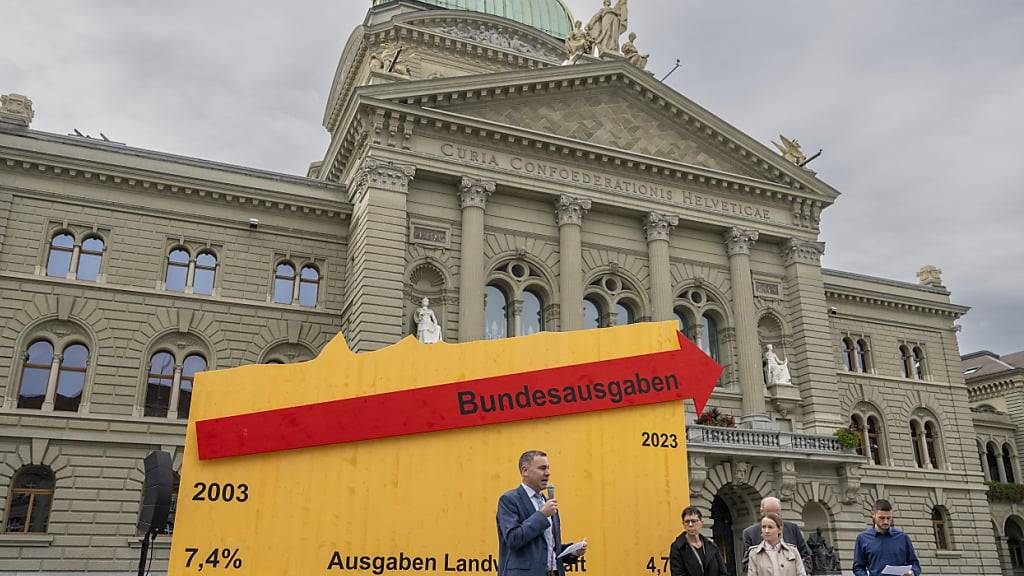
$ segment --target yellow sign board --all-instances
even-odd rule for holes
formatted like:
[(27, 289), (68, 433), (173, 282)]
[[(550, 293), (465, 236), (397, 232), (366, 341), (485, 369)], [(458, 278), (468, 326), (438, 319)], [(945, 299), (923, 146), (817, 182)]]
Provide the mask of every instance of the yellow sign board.
[(201, 373), (194, 386), (169, 567), (170, 576), (221, 573), (269, 575), (497, 573), (496, 505), (499, 494), (520, 484), (517, 459), (525, 449), (547, 451), (558, 496), (563, 542), (588, 539), (588, 553), (568, 571), (611, 576), (667, 573), (667, 549), (680, 530), (679, 513), (688, 501), (683, 397), (692, 397), (701, 408), (722, 369), (677, 333), (673, 321), (458, 344), (422, 344), (410, 338), (378, 351), (354, 355), (338, 335), (315, 360), (301, 364), (251, 366)]

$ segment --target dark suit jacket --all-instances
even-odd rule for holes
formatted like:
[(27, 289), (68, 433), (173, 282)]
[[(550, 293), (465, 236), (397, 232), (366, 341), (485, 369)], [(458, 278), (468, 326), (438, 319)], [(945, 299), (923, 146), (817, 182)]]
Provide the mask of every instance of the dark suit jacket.
[[(524, 488), (520, 486), (505, 493), (499, 498), (496, 517), (499, 546), (499, 576), (544, 576), (547, 570), (547, 544), (544, 534), (549, 525), (547, 518), (535, 508)], [(553, 518), (553, 533), (556, 555), (564, 549), (560, 536), (560, 520), (556, 514)], [(557, 562), (559, 575), (564, 576), (564, 563), (575, 563), (576, 557), (571, 554)]]
[[(789, 522), (783, 521), (783, 531), (782, 540), (787, 543), (795, 546), (798, 550), (806, 570), (809, 575), (811, 571), (811, 561), (810, 552), (805, 540), (801, 531), (796, 525)], [(742, 560), (742, 569), (744, 576), (747, 572), (748, 566), (748, 557), (750, 548), (762, 542), (761, 527), (760, 522), (745, 529), (743, 533), (744, 546)]]
[(705, 558), (703, 567), (686, 539), (686, 534), (684, 530), (670, 546), (670, 576), (727, 576), (720, 552), (714, 542), (701, 535), (705, 553)]

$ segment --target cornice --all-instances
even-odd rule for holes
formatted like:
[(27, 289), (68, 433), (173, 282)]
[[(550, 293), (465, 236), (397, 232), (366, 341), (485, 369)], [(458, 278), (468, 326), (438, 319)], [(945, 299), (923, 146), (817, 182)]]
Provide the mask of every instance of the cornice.
[(421, 106), (430, 107), (472, 98), (487, 97), (499, 98), (540, 92), (551, 93), (619, 82), (684, 125), (723, 147), (743, 164), (761, 173), (768, 179), (795, 190), (812, 189), (808, 196), (828, 206), (840, 193), (807, 170), (796, 166), (686, 97), (625, 62), (616, 61), (549, 67), (527, 71), (511, 71), (381, 85), (359, 87), (355, 91), (370, 97), (409, 103), (418, 102)]
[(969, 311), (969, 307), (952, 304), (944, 304), (915, 298), (896, 296), (892, 294), (854, 288), (825, 283), (825, 297), (877, 306), (894, 308), (914, 312), (923, 312), (956, 319)]
[(410, 149), (413, 135), (433, 132), (442, 135), (456, 136), (466, 143), (474, 140), (484, 146), (499, 144), (508, 152), (536, 153), (540, 151), (578, 162), (589, 162), (622, 174), (630, 171), (635, 178), (669, 179), (663, 184), (697, 186), (711, 192), (727, 192), (751, 199), (775, 203), (782, 200), (793, 214), (806, 213), (807, 217), (794, 217), (787, 227), (815, 230), (820, 220), (820, 212), (827, 204), (805, 188), (797, 190), (767, 181), (609, 147), (436, 109), (370, 98), (360, 94), (357, 89), (358, 106), (353, 106), (348, 130), (325, 177), (339, 182), (350, 161), (368, 143), (404, 150)]
[[(302, 197), (270, 190), (260, 190), (239, 185), (187, 177), (160, 171), (153, 171), (101, 162), (35, 152), (27, 153), (16, 148), (0, 147), (0, 175), (6, 170), (27, 172), (58, 178), (120, 187), (124, 189), (174, 195), (184, 198), (197, 198), (232, 205), (295, 212), (328, 218), (345, 219), (351, 212), (351, 206), (341, 200), (335, 202)], [(341, 197), (345, 188), (333, 183), (309, 181), (309, 185), (336, 191)]]
[(979, 401), (1001, 396), (1015, 389), (1024, 388), (1024, 379), (1016, 379), (1012, 377), (1020, 374), (1012, 374), (1007, 377), (981, 382), (967, 382), (968, 396), (970, 401)]

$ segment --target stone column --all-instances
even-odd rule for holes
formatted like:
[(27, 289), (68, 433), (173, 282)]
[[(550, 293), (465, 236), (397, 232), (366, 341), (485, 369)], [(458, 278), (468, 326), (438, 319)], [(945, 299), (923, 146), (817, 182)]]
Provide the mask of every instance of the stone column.
[(788, 358), (793, 384), (798, 387), (804, 404), (804, 431), (820, 434), (831, 434), (837, 427), (847, 425), (840, 404), (833, 347), (834, 337), (830, 326), (820, 261), (825, 249), (824, 242), (792, 238), (781, 244), (780, 253), (785, 269), (783, 288), (784, 312), (791, 323), (793, 338), (789, 341)]
[(581, 232), (583, 216), (591, 207), (591, 200), (564, 194), (555, 202), (556, 221), (559, 227), (559, 246), (560, 254), (559, 277), (560, 305), (560, 327), (561, 331), (576, 330), (582, 328), (583, 315), (582, 310), (583, 288), (582, 283), (582, 265)]
[(650, 278), (650, 295), (652, 304), (651, 317), (654, 321), (670, 320), (674, 318), (672, 305), (673, 299), (670, 270), (669, 241), (671, 231), (678, 223), (678, 217), (670, 215), (665, 215), (655, 212), (649, 212), (644, 222), (644, 230), (648, 245)]
[(349, 346), (353, 351), (360, 352), (375, 350), (396, 342), (405, 335), (405, 322), (402, 305), (405, 286), (404, 267), (408, 242), (407, 207), (408, 186), (415, 174), (414, 166), (367, 156), (355, 171), (355, 176), (348, 189), (348, 200), (353, 205), (348, 241), (351, 263), (348, 273), (342, 320)]
[(494, 181), (465, 177), (460, 179), (458, 195), (462, 211), (461, 232), (461, 245), (459, 275), (459, 343), (482, 339), (484, 335), (484, 299), (486, 271), (484, 269), (484, 213), (487, 200), (494, 193), (496, 185)]
[[(1003, 461), (1001, 450), (996, 455), (996, 460), (998, 472), (998, 482), (1007, 482), (1008, 477), (1006, 473), (1004, 461)], [(925, 452), (926, 457), (925, 460), (928, 468), (931, 468), (930, 461), (927, 456), (927, 452)], [(924, 444), (924, 433), (922, 429), (922, 441)]]
[(739, 422), (745, 427), (756, 429), (769, 429), (772, 423), (765, 408), (764, 382), (759, 343), (755, 322), (755, 313), (749, 256), (751, 248), (758, 238), (758, 231), (732, 227), (724, 233), (723, 237), (729, 258), (734, 324), (736, 335), (737, 363), (742, 395), (742, 415)]
[(981, 464), (984, 477), (987, 480), (997, 480), (993, 476), (991, 471), (989, 465), (987, 458), (987, 447), (986, 445), (980, 455)]
[(178, 419), (178, 406), (180, 398), (181, 379), (183, 367), (181, 363), (175, 365), (173, 376), (171, 392), (169, 399), (169, 403), (167, 417), (170, 419)]
[(60, 366), (62, 359), (62, 353), (55, 352), (53, 356), (42, 409), (44, 411), (51, 411), (54, 409), (55, 399), (58, 383)]

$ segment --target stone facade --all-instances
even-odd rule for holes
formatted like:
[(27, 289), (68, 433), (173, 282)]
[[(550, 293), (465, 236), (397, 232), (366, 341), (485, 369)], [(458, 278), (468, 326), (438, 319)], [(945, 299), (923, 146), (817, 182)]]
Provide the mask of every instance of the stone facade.
[[(996, 573), (1000, 568), (975, 432), (1009, 434), (1008, 424), (972, 421), (953, 322), (968, 309), (953, 304), (942, 286), (901, 283), (821, 269), (820, 216), (839, 192), (625, 61), (587, 61), (561, 67), (563, 43), (521, 24), (491, 15), (423, 9), (409, 2), (376, 5), (344, 49), (323, 120), (333, 142), (305, 179), (28, 130), (23, 123), (0, 122), (0, 509), (7, 518), (20, 474), (35, 470), (53, 484), (52, 508), (45, 529), (0, 532), (0, 573), (80, 571), (130, 573), (137, 557), (135, 530), (145, 453), (163, 447), (180, 462), (190, 377), (186, 358), (201, 357), (207, 368), (308, 359), (338, 330), (356, 351), (376, 350), (414, 332), (412, 312), (428, 296), (448, 342), (676, 318), (684, 332), (726, 367), (710, 405), (739, 418), (740, 428), (688, 426), (690, 498), (709, 512), (708, 530), (736, 563), (740, 531), (754, 521), (759, 498), (777, 494), (786, 517), (835, 544), (844, 569), (871, 501), (882, 496), (894, 501), (898, 525), (910, 532), (929, 574)], [(793, 383), (766, 386), (760, 358), (767, 343), (789, 363)], [(855, 424), (864, 438), (859, 454), (841, 447), (832, 432)], [(151, 415), (151, 388), (170, 394), (165, 416)], [(154, 569), (164, 570), (167, 547), (158, 540)], [(75, 344), (89, 349), (83, 372), (77, 371)], [(53, 349), (49, 356), (29, 347), (43, 340)], [(167, 353), (170, 365), (155, 366), (157, 353)], [(96, 238), (103, 242), (96, 269)], [(69, 260), (62, 274), (50, 267)]]

